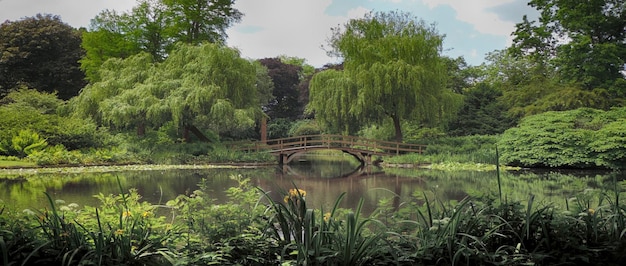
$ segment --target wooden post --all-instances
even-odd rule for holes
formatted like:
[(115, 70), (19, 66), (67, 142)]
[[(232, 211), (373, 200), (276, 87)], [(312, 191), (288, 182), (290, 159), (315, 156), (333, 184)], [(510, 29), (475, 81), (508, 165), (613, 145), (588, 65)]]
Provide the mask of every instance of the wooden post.
[(267, 119), (264, 115), (261, 120), (260, 132), (261, 138), (261, 143), (263, 144), (267, 144)]

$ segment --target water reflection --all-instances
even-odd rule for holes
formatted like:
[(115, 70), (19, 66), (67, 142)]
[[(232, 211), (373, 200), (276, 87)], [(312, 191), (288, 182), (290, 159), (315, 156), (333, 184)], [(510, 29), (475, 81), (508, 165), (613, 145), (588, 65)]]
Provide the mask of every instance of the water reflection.
[[(369, 213), (384, 199), (390, 199), (395, 207), (408, 202), (422, 204), (425, 196), (430, 200), (460, 200), (468, 196), (497, 195), (497, 177), (495, 172), (448, 172), (414, 169), (384, 169), (371, 166), (360, 169), (358, 163), (342, 160), (331, 160), (313, 157), (285, 167), (276, 166), (253, 169), (208, 169), (149, 171), (135, 171), (108, 173), (64, 174), (44, 174), (12, 180), (0, 180), (0, 199), (8, 206), (20, 209), (29, 208), (41, 208), (46, 206), (45, 191), (54, 198), (82, 205), (97, 206), (98, 200), (92, 196), (101, 193), (105, 195), (121, 193), (118, 178), (123, 189), (136, 188), (146, 201), (156, 204), (162, 204), (181, 194), (189, 194), (199, 188), (198, 184), (202, 182), (208, 190), (206, 194), (215, 199), (216, 204), (228, 201), (225, 190), (238, 184), (229, 177), (237, 174), (251, 179), (252, 184), (266, 190), (275, 200), (282, 200), (283, 192), (296, 186), (307, 191), (307, 201), (310, 207), (330, 209), (341, 194), (345, 192), (346, 196), (340, 206), (346, 208), (355, 208), (362, 197), (364, 201), (364, 210)], [(569, 173), (549, 172), (543, 173), (513, 172), (502, 174), (502, 187), (507, 199), (526, 201), (531, 194), (535, 195), (538, 202), (564, 204), (565, 200), (590, 188), (612, 187), (611, 182), (613, 176), (606, 173)], [(624, 181), (620, 181), (620, 185), (624, 187)], [(623, 173), (618, 178), (623, 179)]]

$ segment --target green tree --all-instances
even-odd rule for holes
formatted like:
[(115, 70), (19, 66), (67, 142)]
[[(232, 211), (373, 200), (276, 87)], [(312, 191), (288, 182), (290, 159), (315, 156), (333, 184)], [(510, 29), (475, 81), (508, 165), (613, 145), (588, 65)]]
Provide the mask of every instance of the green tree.
[(258, 60), (260, 63), (268, 69), (268, 74), (271, 78), (274, 85), (273, 93), (274, 99), (264, 106), (265, 111), (271, 119), (282, 118), (287, 118), (293, 120), (297, 119), (301, 114), (300, 106), (298, 101), (299, 97), (298, 85), (300, 81), (300, 74), (303, 69), (299, 66), (284, 63), (278, 58), (266, 58)]
[(516, 120), (528, 115), (537, 114), (548, 111), (560, 111), (571, 110), (583, 107), (606, 109), (615, 104), (615, 98), (609, 96), (606, 90), (600, 89), (586, 90), (575, 84), (562, 81), (557, 68), (542, 61), (537, 61), (528, 56), (516, 57), (511, 50), (503, 50), (490, 53), (487, 57), (489, 64), (483, 65), (484, 77), (482, 81), (490, 86), (499, 90), (503, 94), (497, 100), (505, 109), (509, 118)]
[(600, 88), (608, 90), (615, 96), (626, 97), (626, 84), (623, 73), (626, 62), (626, 6), (623, 0), (601, 0), (591, 1), (563, 0), (532, 0), (528, 4), (540, 11), (539, 22), (531, 21), (524, 17), (523, 22), (519, 23), (514, 34), (515, 40), (511, 50), (519, 55), (530, 56), (534, 60), (555, 65), (562, 79), (568, 82), (574, 83), (586, 90), (592, 90)]
[(486, 83), (480, 83), (464, 91), (464, 102), (455, 119), (450, 122), (448, 132), (451, 135), (461, 136), (476, 135), (490, 135), (499, 134), (503, 132), (514, 125), (514, 120), (506, 116), (506, 109), (497, 99), (502, 96), (502, 92), (492, 87)]
[(176, 40), (192, 44), (198, 44), (205, 41), (216, 43), (224, 43), (226, 36), (225, 30), (235, 23), (240, 21), (243, 14), (238, 10), (233, 7), (235, 0), (205, 0), (201, 1), (195, 0), (161, 0), (167, 7), (172, 24), (171, 26), (175, 35)]
[(81, 68), (85, 73), (87, 78), (90, 82), (96, 82), (102, 80), (98, 74), (98, 70), (105, 61), (110, 58), (126, 58), (132, 55), (139, 53), (141, 50), (138, 44), (127, 38), (126, 34), (129, 30), (122, 26), (118, 21), (124, 18), (115, 11), (104, 10), (91, 21), (91, 31), (83, 31), (82, 38), (82, 46), (86, 53), (84, 57), (80, 60)]
[(68, 99), (76, 95), (85, 84), (84, 74), (80, 71), (78, 61), (84, 54), (80, 46), (81, 40), (79, 32), (62, 21), (58, 16), (39, 14), (33, 17), (29, 17), (16, 21), (6, 21), (0, 25), (0, 97), (4, 97), (9, 91), (23, 86), (45, 92), (56, 92), (61, 99)]
[(265, 92), (259, 92), (257, 85), (268, 82), (259, 80), (258, 68), (251, 62), (240, 57), (238, 50), (214, 44), (207, 43), (199, 46), (179, 44), (162, 63), (154, 63), (150, 54), (143, 53), (124, 59), (109, 59), (98, 72), (102, 77), (102, 81), (88, 85), (72, 104), (75, 114), (86, 114), (100, 123), (121, 129), (137, 128), (139, 134), (144, 133), (144, 127), (158, 128), (172, 121), (182, 133), (183, 140), (190, 141), (190, 132), (195, 134), (200, 140), (208, 140), (201, 131), (208, 130), (221, 133), (229, 131), (242, 130), (254, 126), (254, 121), (261, 116), (259, 95), (266, 93), (268, 84), (261, 86)]
[(436, 32), (434, 26), (429, 26), (407, 13), (393, 12), (368, 13), (365, 18), (350, 20), (345, 26), (345, 30), (335, 28), (330, 44), (334, 52), (344, 58), (344, 71), (328, 70), (316, 74), (310, 82), (310, 107), (317, 117), (333, 124), (341, 124), (354, 118), (362, 123), (377, 122), (388, 116), (394, 123), (396, 141), (402, 141), (401, 120), (406, 119), (416, 120), (425, 124), (435, 124), (456, 113), (455, 107), (460, 103), (461, 96), (445, 88), (446, 76), (445, 65), (440, 56), (443, 37)]
[(86, 51), (86, 57), (81, 60), (81, 66), (91, 83), (101, 80), (97, 75), (97, 70), (109, 57), (126, 58), (143, 51), (151, 54), (154, 60), (162, 61), (174, 47), (175, 42), (198, 44), (204, 42), (223, 43), (226, 37), (225, 30), (234, 23), (239, 21), (242, 15), (238, 10), (233, 8), (234, 1), (217, 0), (205, 1), (175, 0), (138, 0), (137, 5), (130, 12), (120, 13), (109, 10), (104, 10), (91, 21), (90, 30), (83, 33), (83, 47)]

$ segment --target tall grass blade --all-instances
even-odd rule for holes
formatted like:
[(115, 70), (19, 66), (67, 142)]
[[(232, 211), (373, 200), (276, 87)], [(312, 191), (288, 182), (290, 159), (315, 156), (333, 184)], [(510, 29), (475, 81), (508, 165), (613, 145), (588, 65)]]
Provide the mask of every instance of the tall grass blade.
[(498, 188), (500, 201), (502, 204), (502, 190), (501, 181), (500, 170), (499, 155), (499, 151), (497, 145), (495, 146), (496, 156), (496, 172), (497, 176)]
[(531, 195), (527, 205), (526, 216), (525, 228), (526, 234), (526, 239), (529, 239), (530, 237), (530, 227), (532, 222), (531, 219), (531, 214), (532, 206), (534, 201), (535, 195)]
[(2, 265), (6, 266), (10, 265), (8, 263), (8, 251), (6, 243), (4, 240), (4, 239), (1, 235), (0, 238), (0, 250), (2, 255), (3, 263)]
[(426, 195), (424, 191), (423, 193), (424, 197), (428, 214), (428, 222), (427, 226), (429, 227), (433, 226), (433, 221), (432, 212), (431, 208), (430, 203), (427, 196)]

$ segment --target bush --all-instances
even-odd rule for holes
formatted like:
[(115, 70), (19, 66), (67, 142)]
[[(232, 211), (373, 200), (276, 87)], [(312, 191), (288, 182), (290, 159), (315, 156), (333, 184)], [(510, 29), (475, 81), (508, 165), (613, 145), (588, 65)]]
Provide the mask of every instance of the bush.
[(314, 135), (321, 134), (321, 130), (319, 126), (315, 120), (310, 120), (306, 119), (304, 120), (299, 120), (295, 122), (292, 126), (289, 131), (289, 136), (293, 136)]
[(529, 167), (552, 167), (585, 168), (603, 167), (608, 168), (622, 168), (626, 166), (626, 128), (626, 108), (616, 108), (609, 111), (604, 111), (587, 108), (576, 109), (576, 110), (560, 112), (548, 112), (524, 118), (517, 127), (505, 131), (499, 143), (501, 150), (501, 159), (503, 163), (511, 165)]
[(268, 122), (267, 127), (267, 134), (268, 139), (272, 139), (285, 138), (289, 136), (289, 131), (295, 123), (289, 119), (285, 118), (276, 118), (278, 119), (273, 119)]
[(17, 136), (12, 137), (12, 147), (19, 155), (23, 157), (42, 150), (48, 145), (47, 141), (39, 136), (38, 134), (29, 130), (20, 130)]
[(6, 150), (6, 146), (12, 142), (13, 137), (18, 136), (21, 130), (29, 130), (36, 133), (51, 145), (56, 145), (60, 144), (71, 150), (93, 147), (101, 147), (107, 144), (109, 138), (109, 134), (106, 130), (98, 128), (92, 121), (66, 116), (58, 115), (56, 111), (63, 107), (64, 102), (56, 98), (55, 95), (37, 92), (33, 90), (22, 90), (10, 93), (7, 97), (3, 99), (4, 105), (0, 105), (0, 126), (3, 130), (0, 131), (0, 151), (8, 155), (18, 155), (18, 151), (10, 149)]

